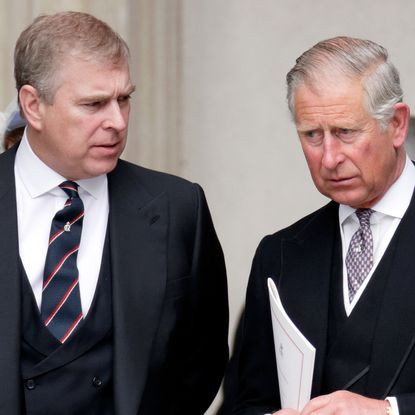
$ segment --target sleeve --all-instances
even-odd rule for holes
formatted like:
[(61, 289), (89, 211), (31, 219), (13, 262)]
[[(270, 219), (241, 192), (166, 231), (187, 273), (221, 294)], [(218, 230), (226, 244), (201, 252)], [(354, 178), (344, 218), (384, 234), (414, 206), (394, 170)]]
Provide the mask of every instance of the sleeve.
[[(232, 415), (261, 415), (275, 411), (280, 408), (279, 390), (272, 330), (272, 325), (266, 280), (273, 275), (268, 275), (270, 271), (263, 263), (265, 238), (258, 248), (254, 258), (247, 290), (246, 307), (242, 323), (240, 342), (235, 346), (238, 357), (237, 369), (233, 375), (238, 386)], [(278, 256), (278, 251), (272, 254)]]
[[(411, 393), (406, 393), (408, 394), (401, 394), (396, 396), (397, 407), (398, 409), (397, 415), (410, 415), (414, 414), (415, 402), (415, 394)], [(396, 409), (390, 397), (387, 398), (391, 404), (393, 411)], [(395, 412), (393, 412), (393, 415), (395, 415)]]
[(386, 399), (389, 403), (391, 407), (393, 415), (400, 415), (398, 406), (396, 397), (387, 397)]
[(172, 403), (168, 414), (181, 415), (203, 415), (215, 397), (220, 386), (228, 359), (228, 301), (227, 286), (224, 256), (213, 225), (211, 217), (203, 191), (199, 185), (193, 185), (195, 194), (194, 237), (192, 251), (190, 285), (185, 313), (186, 317), (185, 332), (176, 334), (181, 338), (182, 345), (176, 360), (172, 364), (176, 366), (172, 372), (178, 375), (176, 379), (172, 379)]

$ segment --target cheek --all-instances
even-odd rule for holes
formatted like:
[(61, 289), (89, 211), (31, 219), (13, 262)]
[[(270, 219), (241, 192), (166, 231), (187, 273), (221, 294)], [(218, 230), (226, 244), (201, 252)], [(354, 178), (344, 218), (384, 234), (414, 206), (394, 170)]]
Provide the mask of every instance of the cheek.
[(75, 125), (71, 128), (70, 135), (71, 146), (75, 152), (77, 148), (81, 152), (85, 151), (94, 141), (95, 137), (97, 137), (99, 132), (100, 124), (91, 120), (91, 122), (86, 122)]
[(65, 135), (62, 135), (59, 141), (59, 145), (62, 153), (66, 154), (66, 157), (70, 160), (74, 161), (79, 160), (85, 157), (89, 149), (89, 141), (86, 132), (80, 129), (76, 128), (67, 128)]
[(383, 150), (379, 152), (379, 148), (373, 148), (373, 146), (368, 145), (358, 148), (353, 154), (352, 162), (353, 160), (360, 170), (361, 171), (365, 172), (366, 176), (376, 176), (381, 169), (385, 161), (385, 153)]
[(311, 172), (313, 176), (319, 172), (321, 163), (321, 157), (322, 159), (321, 152), (316, 148), (312, 148), (304, 146), (303, 145), (303, 150), (304, 154), (308, 167)]
[(101, 126), (102, 124), (101, 118), (95, 117), (89, 117), (89, 118), (81, 120), (77, 123), (75, 127), (79, 134), (79, 136), (86, 137), (92, 137)]
[(124, 119), (125, 122), (128, 123), (130, 111), (131, 109), (130, 105), (128, 105), (128, 107), (122, 109), (122, 115)]

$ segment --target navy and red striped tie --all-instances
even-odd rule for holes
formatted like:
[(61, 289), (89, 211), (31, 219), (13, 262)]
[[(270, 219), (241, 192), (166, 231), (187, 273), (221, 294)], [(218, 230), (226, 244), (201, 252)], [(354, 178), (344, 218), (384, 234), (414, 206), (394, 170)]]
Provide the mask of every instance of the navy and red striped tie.
[(44, 272), (41, 311), (42, 320), (51, 333), (63, 344), (75, 330), (83, 318), (80, 298), (79, 281), (79, 275), (77, 267), (77, 255), (80, 242), (84, 212), (84, 207), (78, 193), (78, 184), (71, 181), (65, 181), (58, 186), (67, 194), (68, 198), (63, 208), (57, 212), (52, 222)]

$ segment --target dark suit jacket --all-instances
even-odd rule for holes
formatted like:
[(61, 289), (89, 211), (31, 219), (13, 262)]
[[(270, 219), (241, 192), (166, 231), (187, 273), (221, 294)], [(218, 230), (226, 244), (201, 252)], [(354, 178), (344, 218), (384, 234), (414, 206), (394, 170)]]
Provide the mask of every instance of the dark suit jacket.
[[(330, 276), (333, 271), (341, 277), (342, 271), (332, 269), (333, 250), (340, 248), (334, 241), (339, 241), (338, 205), (331, 201), (329, 204), (291, 226), (273, 235), (264, 238), (258, 248), (254, 260), (247, 292), (246, 311), (242, 329), (242, 341), (237, 345), (238, 363), (238, 390), (233, 414), (263, 414), (280, 408), (278, 383), (267, 287), (267, 278), (272, 277), (277, 284), (283, 304), (288, 314), (302, 332), (316, 348), (316, 358), (312, 389), (312, 397), (321, 394), (322, 378), (327, 344)], [(387, 250), (391, 262), (381, 303), (377, 326), (374, 331), (370, 363), (363, 368), (353, 364), (333, 382), (340, 389), (347, 389), (366, 375), (365, 388), (367, 396), (382, 399), (388, 396), (397, 396), (401, 415), (415, 414), (415, 256), (412, 251), (415, 247), (415, 201), (414, 197)]]
[[(173, 176), (151, 171), (120, 160), (115, 170), (108, 175), (110, 206), (109, 221), (113, 288), (114, 350), (114, 385), (116, 415), (203, 414), (218, 390), (228, 356), (227, 343), (228, 313), (226, 280), (223, 255), (213, 227), (203, 192), (199, 186)], [(20, 372), (21, 312), (19, 263), (14, 170), (15, 149), (0, 155), (0, 373), (2, 377), (0, 384), (0, 413), (9, 415), (20, 414), (22, 382)]]

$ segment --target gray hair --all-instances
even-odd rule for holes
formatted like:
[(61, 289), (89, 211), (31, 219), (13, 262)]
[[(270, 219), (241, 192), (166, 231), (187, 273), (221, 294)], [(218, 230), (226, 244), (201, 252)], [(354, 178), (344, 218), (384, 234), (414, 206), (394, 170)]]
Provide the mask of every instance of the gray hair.
[(394, 105), (403, 100), (403, 94), (400, 84), (399, 73), (393, 64), (389, 61), (387, 49), (371, 41), (348, 37), (335, 37), (318, 43), (304, 53), (296, 60), (296, 65), (287, 73), (287, 96), (288, 104), (291, 114), (295, 119), (295, 93), (298, 86), (315, 84), (322, 75), (339, 74), (347, 78), (361, 80), (363, 89), (366, 93), (365, 106), (368, 111), (385, 129), (394, 113)]
[(72, 56), (104, 63), (120, 64), (129, 61), (129, 49), (124, 40), (105, 23), (91, 15), (79, 12), (61, 12), (51, 15), (42, 15), (36, 18), (21, 34), (17, 41), (14, 56), (14, 71), (17, 91), (24, 85), (30, 85), (36, 88), (41, 98), (51, 104), (57, 88), (57, 77), (68, 56)]

